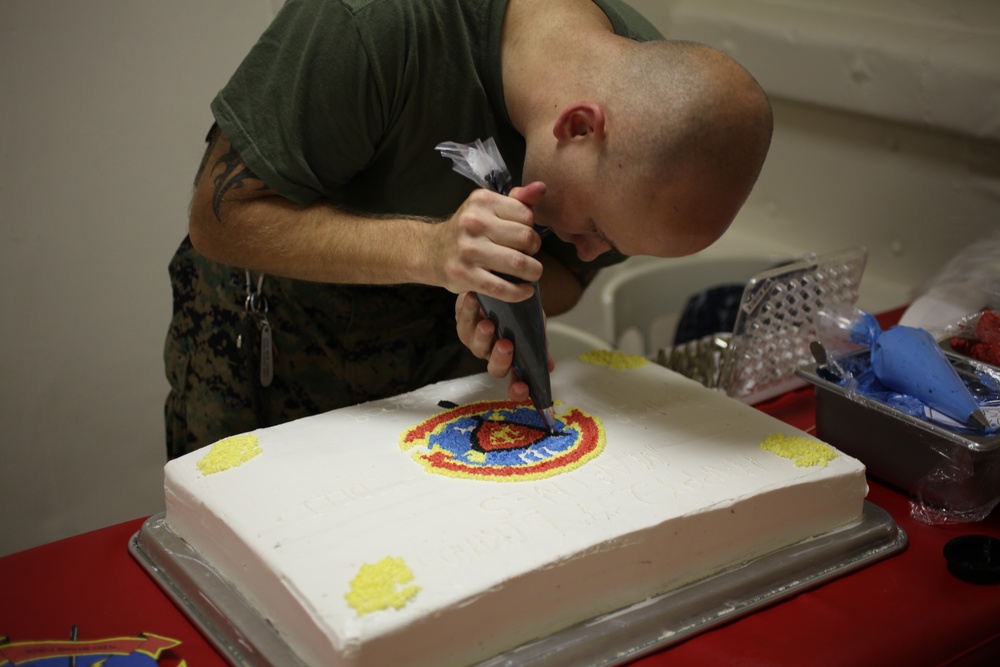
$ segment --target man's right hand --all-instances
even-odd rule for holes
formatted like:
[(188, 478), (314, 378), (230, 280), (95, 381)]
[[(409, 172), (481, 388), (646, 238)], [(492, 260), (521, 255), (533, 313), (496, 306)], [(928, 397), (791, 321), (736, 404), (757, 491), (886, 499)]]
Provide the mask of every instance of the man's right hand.
[[(539, 181), (515, 189), (507, 196), (484, 189), (475, 190), (450, 219), (440, 224), (434, 266), (439, 273), (439, 284), (454, 293), (473, 291), (510, 302), (517, 302), (530, 297), (534, 291), (529, 283), (539, 280), (542, 273), (542, 263), (533, 257), (541, 248), (541, 239), (533, 227), (534, 215), (532, 208), (545, 196), (545, 185)], [(509, 281), (496, 274), (502, 274), (520, 279), (520, 283)]]

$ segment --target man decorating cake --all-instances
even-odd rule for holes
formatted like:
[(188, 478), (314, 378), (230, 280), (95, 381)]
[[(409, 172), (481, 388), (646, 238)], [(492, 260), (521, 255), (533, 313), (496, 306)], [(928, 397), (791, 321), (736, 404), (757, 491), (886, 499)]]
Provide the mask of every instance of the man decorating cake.
[[(546, 314), (557, 315), (574, 306), (598, 269), (637, 254), (674, 258), (702, 250), (724, 233), (749, 194), (765, 158), (771, 135), (771, 111), (765, 95), (749, 73), (728, 57), (706, 46), (667, 40), (622, 0), (289, 0), (211, 106), (216, 120), (195, 184), (188, 234), (170, 265), (175, 309), (164, 352), (171, 391), (165, 408), (168, 454), (172, 458), (230, 435), (381, 397), (483, 370), (498, 378), (512, 375), (507, 397), (526, 401), (528, 388), (511, 373), (513, 348), (482, 315), (472, 291), (514, 303), (532, 295), (531, 284), (507, 281), (497, 274), (538, 282)], [(481, 189), (453, 172), (434, 147), (445, 141), (466, 143), (493, 137), (518, 186), (507, 196)]]

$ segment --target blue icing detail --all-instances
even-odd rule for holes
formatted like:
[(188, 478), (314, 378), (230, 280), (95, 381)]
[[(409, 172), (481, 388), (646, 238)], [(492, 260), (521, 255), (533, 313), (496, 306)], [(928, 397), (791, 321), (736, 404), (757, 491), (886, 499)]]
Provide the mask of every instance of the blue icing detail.
[[(556, 425), (557, 433), (550, 436), (541, 418), (533, 408), (525, 407), (512, 409), (488, 410), (479, 415), (472, 415), (459, 418), (451, 422), (441, 431), (428, 437), (430, 446), (446, 451), (454, 458), (471, 467), (517, 467), (533, 465), (572, 449), (579, 437), (579, 432), (558, 419)], [(481, 450), (474, 445), (478, 429), (491, 426), (488, 422), (494, 422), (498, 416), (497, 426), (509, 425), (513, 428), (526, 429), (527, 436), (538, 437), (533, 443), (525, 447), (502, 449)]]

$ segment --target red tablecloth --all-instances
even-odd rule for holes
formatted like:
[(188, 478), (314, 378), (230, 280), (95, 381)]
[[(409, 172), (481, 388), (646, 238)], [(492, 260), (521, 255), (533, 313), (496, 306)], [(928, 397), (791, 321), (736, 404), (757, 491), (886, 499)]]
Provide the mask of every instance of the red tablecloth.
[[(930, 526), (911, 519), (908, 497), (871, 479), (868, 499), (890, 513), (909, 538), (908, 550), (866, 568), (694, 638), (635, 663), (635, 667), (653, 667), (663, 665), (803, 665), (874, 666), (897, 665), (1000, 665), (1000, 585), (978, 585), (966, 583), (949, 574), (943, 554), (944, 544), (953, 537), (974, 533), (1000, 537), (1000, 510), (993, 512), (985, 521), (973, 524)], [(810, 388), (791, 393), (759, 408), (789, 423), (809, 431), (814, 425), (813, 392)]]
[[(907, 497), (870, 479), (870, 500), (890, 513), (910, 538), (907, 551), (636, 661), (635, 667), (670, 665), (874, 665), (1000, 665), (1000, 585), (973, 585), (956, 579), (948, 571), (941, 551), (950, 538), (975, 532), (1000, 538), (1000, 509), (981, 523), (932, 527), (910, 519)], [(0, 558), (0, 641), (67, 639), (73, 626), (79, 627), (79, 639), (101, 639), (150, 633), (178, 640), (182, 643), (160, 663), (167, 666), (183, 659), (189, 667), (222, 667), (225, 662), (130, 556), (126, 545), (145, 519), (141, 518)], [(809, 431), (814, 423), (813, 391), (807, 387), (758, 407), (784, 421)], [(0, 643), (0, 666), (4, 662)]]

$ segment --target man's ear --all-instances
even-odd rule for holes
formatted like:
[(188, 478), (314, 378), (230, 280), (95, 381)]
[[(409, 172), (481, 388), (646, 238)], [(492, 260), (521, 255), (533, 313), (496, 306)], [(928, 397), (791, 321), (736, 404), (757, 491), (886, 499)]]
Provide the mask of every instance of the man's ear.
[(597, 102), (583, 100), (569, 105), (562, 110), (553, 127), (553, 133), (558, 141), (567, 141), (582, 137), (589, 137), (603, 140), (605, 133), (605, 125), (606, 121), (603, 109)]

